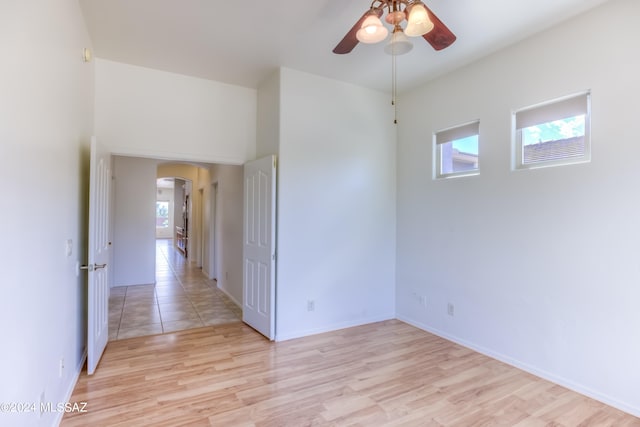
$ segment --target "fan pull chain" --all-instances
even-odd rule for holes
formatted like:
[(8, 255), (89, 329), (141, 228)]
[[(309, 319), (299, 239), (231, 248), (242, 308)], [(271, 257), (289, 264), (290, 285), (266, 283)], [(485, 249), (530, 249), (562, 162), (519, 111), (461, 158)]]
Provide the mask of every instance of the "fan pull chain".
[(392, 98), (391, 103), (394, 108), (394, 124), (397, 124), (397, 82), (396, 59), (396, 55), (391, 55), (392, 59)]

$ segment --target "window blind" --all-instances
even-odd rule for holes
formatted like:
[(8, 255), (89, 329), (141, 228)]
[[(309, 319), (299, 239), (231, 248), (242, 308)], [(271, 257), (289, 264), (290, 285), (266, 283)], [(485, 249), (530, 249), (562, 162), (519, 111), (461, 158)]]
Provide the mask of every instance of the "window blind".
[(436, 144), (441, 144), (460, 139), (480, 134), (479, 133), (479, 121), (475, 121), (470, 123), (459, 126), (452, 128), (443, 130), (436, 133)]
[(559, 100), (546, 104), (531, 107), (515, 112), (515, 117), (516, 129), (522, 129), (553, 121), (587, 114), (589, 106), (589, 92)]

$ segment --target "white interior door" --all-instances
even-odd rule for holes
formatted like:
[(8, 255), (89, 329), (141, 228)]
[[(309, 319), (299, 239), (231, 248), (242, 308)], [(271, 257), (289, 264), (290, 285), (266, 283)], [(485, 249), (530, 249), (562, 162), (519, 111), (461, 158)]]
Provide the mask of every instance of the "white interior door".
[(270, 156), (244, 164), (244, 191), (243, 292), (243, 321), (271, 340), (275, 339), (275, 234), (276, 184), (276, 156)]
[(110, 154), (100, 147), (94, 136), (91, 143), (89, 212), (88, 248), (88, 265), (82, 267), (88, 269), (88, 331), (87, 370), (89, 375), (94, 373), (108, 340), (108, 310), (109, 288), (108, 280), (109, 268), (107, 264), (109, 260), (109, 208), (111, 175), (110, 166)]

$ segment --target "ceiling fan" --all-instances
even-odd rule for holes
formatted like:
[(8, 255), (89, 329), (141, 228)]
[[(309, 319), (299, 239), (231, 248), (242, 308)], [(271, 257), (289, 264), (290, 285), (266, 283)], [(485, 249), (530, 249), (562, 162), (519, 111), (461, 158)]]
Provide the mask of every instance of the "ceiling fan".
[[(421, 36), (436, 50), (441, 50), (449, 46), (455, 41), (456, 37), (442, 21), (420, 0), (374, 0), (370, 7), (332, 51), (337, 54), (345, 54), (351, 52), (359, 42), (368, 43), (376, 43), (386, 39), (389, 30), (379, 21), (385, 10), (388, 12), (384, 20), (393, 27), (391, 39), (385, 47), (385, 52), (395, 56), (408, 52), (413, 46), (406, 36), (414, 37)], [(401, 23), (406, 19), (407, 22), (406, 28), (402, 28)]]

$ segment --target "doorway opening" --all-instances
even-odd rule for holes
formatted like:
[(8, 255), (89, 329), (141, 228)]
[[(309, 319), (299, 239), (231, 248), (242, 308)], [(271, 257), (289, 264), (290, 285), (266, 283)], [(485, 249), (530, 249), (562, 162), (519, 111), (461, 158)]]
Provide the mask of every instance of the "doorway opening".
[(174, 194), (175, 178), (157, 178), (156, 211), (156, 239), (173, 239), (173, 234), (175, 229), (174, 222), (175, 215), (174, 206)]
[[(119, 185), (127, 189), (147, 179), (150, 174), (154, 175), (152, 200), (134, 195), (125, 200), (115, 200), (116, 205), (126, 206), (139, 217), (130, 219), (122, 215), (115, 216), (115, 229), (131, 229), (130, 223), (136, 223), (136, 232), (127, 234), (127, 238), (139, 240), (138, 254), (143, 250), (155, 250), (155, 257), (142, 257), (142, 264), (152, 262), (155, 275), (143, 282), (115, 282), (111, 294), (109, 335), (111, 340), (166, 332), (238, 321), (242, 320), (242, 262), (241, 239), (236, 241), (242, 234), (242, 166), (200, 164), (114, 156), (116, 164), (121, 164), (114, 175)], [(155, 229), (153, 248), (142, 236), (152, 208), (154, 213), (152, 219)], [(115, 250), (121, 249), (117, 239), (114, 243)], [(141, 263), (132, 263), (135, 269), (140, 268)]]
[(192, 181), (178, 177), (163, 177), (157, 179), (156, 184), (157, 188), (156, 195), (156, 239), (166, 239), (170, 240), (177, 250), (187, 259), (189, 259), (189, 237), (191, 230), (190, 226), (192, 209), (191, 204), (191, 194), (193, 186)]

